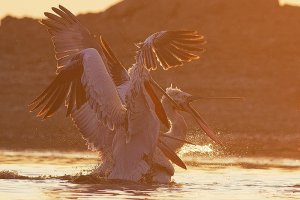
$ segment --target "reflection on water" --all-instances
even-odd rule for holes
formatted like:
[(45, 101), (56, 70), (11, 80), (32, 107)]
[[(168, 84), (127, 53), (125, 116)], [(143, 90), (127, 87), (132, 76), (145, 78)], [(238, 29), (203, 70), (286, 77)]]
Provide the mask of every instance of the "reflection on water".
[(213, 151), (212, 145), (211, 144), (207, 145), (195, 145), (187, 144), (183, 146), (178, 153), (179, 156), (183, 156), (184, 154), (193, 153), (212, 153)]
[[(188, 164), (188, 170), (184, 170), (177, 168), (173, 183), (166, 185), (153, 185), (139, 184), (124, 182), (115, 182), (104, 180), (98, 180), (89, 184), (76, 184), (69, 180), (78, 176), (78, 173), (87, 174), (92, 170), (97, 162), (97, 154), (89, 153), (33, 152), (13, 152), (7, 151), (1, 152), (0, 157), (1, 162), (0, 169), (0, 199), (116, 199), (231, 199), (299, 199), (300, 195), (300, 161), (289, 159), (255, 158), (216, 158), (209, 155), (201, 156), (207, 149), (204, 146), (201, 151), (195, 150), (181, 152), (182, 157)], [(71, 176), (63, 176), (67, 174)]]

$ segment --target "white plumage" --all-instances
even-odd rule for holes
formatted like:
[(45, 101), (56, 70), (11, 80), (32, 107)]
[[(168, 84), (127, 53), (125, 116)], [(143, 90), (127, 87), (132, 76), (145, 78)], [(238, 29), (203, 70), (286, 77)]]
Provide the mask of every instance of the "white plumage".
[[(194, 52), (203, 52), (203, 48), (197, 48), (192, 45), (204, 43), (203, 37), (195, 31), (164, 31), (153, 34), (140, 44), (136, 57), (136, 62), (128, 72), (118, 60), (102, 37), (98, 43), (72, 13), (62, 6), (51, 9), (57, 14), (44, 13), (49, 18), (41, 22), (47, 26), (52, 37), (57, 63), (57, 76), (41, 95), (36, 98), (31, 104), (33, 110), (41, 108), (38, 116), (46, 118), (52, 115), (64, 102), (67, 107), (67, 116), (71, 115), (72, 119), (90, 148), (101, 152), (105, 160), (99, 169), (100, 173), (112, 179), (119, 179), (135, 181), (139, 181), (152, 170), (154, 181), (169, 180), (174, 173), (174, 169), (168, 159), (184, 167), (183, 162), (175, 155), (173, 146), (169, 147), (167, 141), (163, 142), (160, 138), (160, 120), (165, 126), (170, 127), (165, 111), (160, 101), (155, 94), (152, 86), (159, 87), (153, 81), (149, 72), (156, 69), (160, 64), (165, 70), (199, 58)], [(153, 170), (156, 164), (166, 169), (162, 171)], [(173, 104), (177, 104), (165, 93), (164, 94)]]
[(88, 102), (92, 109), (96, 112), (98, 120), (105, 124), (109, 129), (113, 130), (115, 126), (120, 127), (124, 127), (125, 123), (127, 123), (126, 118), (126, 110), (119, 97), (116, 86), (107, 71), (104, 63), (101, 57), (96, 49), (89, 48), (81, 51), (81, 53), (83, 56), (83, 72), (82, 76), (81, 81), (85, 89), (86, 95)]

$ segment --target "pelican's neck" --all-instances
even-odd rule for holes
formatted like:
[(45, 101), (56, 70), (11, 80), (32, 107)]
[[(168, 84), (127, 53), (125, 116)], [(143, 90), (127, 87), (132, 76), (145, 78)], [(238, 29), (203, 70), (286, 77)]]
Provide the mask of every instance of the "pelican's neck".
[(162, 104), (169, 119), (171, 123), (171, 127), (167, 134), (183, 139), (187, 138), (186, 137), (187, 131), (188, 128), (183, 116), (176, 110), (172, 107), (171, 103), (165, 98), (162, 99)]

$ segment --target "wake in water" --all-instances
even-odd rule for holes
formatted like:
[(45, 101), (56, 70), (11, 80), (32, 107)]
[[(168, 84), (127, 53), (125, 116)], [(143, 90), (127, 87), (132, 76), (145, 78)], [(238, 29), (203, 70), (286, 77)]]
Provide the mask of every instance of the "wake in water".
[(163, 187), (166, 187), (181, 186), (181, 184), (176, 183), (173, 181), (169, 183), (162, 184), (158, 183), (134, 182), (122, 180), (109, 180), (105, 178), (101, 177), (99, 177), (93, 173), (85, 175), (80, 173), (79, 173), (75, 175), (53, 176), (38, 176), (36, 177), (19, 175), (17, 171), (7, 170), (2, 170), (4, 171), (0, 171), (0, 179), (6, 179), (29, 180), (34, 181), (39, 180), (37, 181), (46, 180), (59, 180), (66, 181), (70, 183), (81, 184), (89, 184), (101, 186), (101, 185), (106, 189), (119, 189), (121, 190), (125, 188), (129, 189), (131, 188), (135, 190), (152, 189)]
[[(46, 152), (42, 153), (30, 152), (2, 152), (0, 157), (2, 161), (10, 164), (6, 166), (4, 164), (0, 170), (0, 179), (40, 180), (63, 180), (71, 183), (88, 184), (120, 184), (124, 183), (129, 184), (125, 181), (112, 181), (102, 177), (97, 176), (97, 173), (93, 173), (96, 168), (96, 163), (99, 162), (97, 154), (79, 153), (54, 153)], [(252, 169), (269, 169), (273, 168), (289, 170), (299, 170), (300, 168), (299, 164), (292, 160), (288, 159), (270, 159), (266, 158), (262, 159), (245, 157), (222, 157), (222, 150), (219, 150), (211, 144), (205, 145), (195, 145), (185, 144), (178, 153), (180, 157), (184, 160), (188, 167), (187, 174), (191, 166), (203, 169), (220, 169), (228, 167), (232, 167)], [(30, 163), (33, 167), (28, 172), (25, 164), (23, 163)], [(36, 164), (43, 166), (44, 167), (37, 167)], [(62, 167), (58, 168), (58, 162)], [(19, 174), (22, 170), (23, 175)], [(61, 170), (65, 168), (68, 170)], [(44, 175), (50, 173), (49, 175)]]
[(19, 175), (20, 174), (16, 171), (6, 170), (2, 170), (4, 171), (0, 171), (0, 179), (11, 179), (30, 180), (42, 180), (53, 179), (64, 180), (69, 181), (73, 183), (91, 183), (91, 184), (100, 182), (107, 181), (106, 179), (98, 177), (92, 174), (87, 175), (79, 174), (73, 175), (53, 176), (49, 175), (45, 176), (39, 176), (35, 177)]
[(12, 179), (29, 180), (44, 180), (51, 179), (66, 180), (70, 181), (74, 179), (75, 177), (79, 177), (80, 175), (73, 176), (69, 175), (59, 176), (52, 176), (48, 175), (38, 176), (33, 176), (35, 177), (30, 176), (18, 175), (20, 174), (16, 171), (12, 170), (2, 170), (4, 171), (0, 171), (0, 179)]
[(106, 179), (102, 178), (100, 178), (92, 174), (86, 175), (81, 174), (73, 175), (55, 176), (48, 176), (50, 175), (44, 176), (39, 176), (35, 177), (19, 175), (17, 171), (5, 170), (1, 171), (0, 172), (0, 179), (11, 179), (30, 180), (44, 180), (53, 179), (64, 180), (69, 181), (73, 183), (89, 183), (93, 184), (105, 181), (107, 181)]
[[(112, 184), (129, 183), (126, 181), (122, 181), (116, 180), (118, 181), (107, 180), (106, 178), (97, 176), (97, 174), (93, 173), (96, 168), (95, 166), (95, 169), (92, 169), (88, 171), (78, 173), (74, 175), (52, 176), (53, 175), (31, 176), (20, 175), (17, 171), (13, 170), (4, 170), (0, 171), (0, 179), (9, 179), (30, 180), (51, 180), (49, 179), (64, 180), (72, 183), (87, 184), (97, 184), (101, 183)], [(192, 153), (199, 153), (204, 154), (211, 153), (214, 151), (211, 144), (202, 146), (200, 145), (192, 145), (186, 144), (188, 145), (183, 146), (179, 152), (178, 152), (180, 156), (192, 155), (190, 154)], [(41, 157), (45, 155), (43, 154), (39, 154), (31, 153), (37, 157)], [(69, 157), (73, 158), (75, 154), (74, 153), (73, 157), (68, 154), (65, 154)], [(174, 184), (174, 181), (167, 185)], [(19, 154), (14, 154), (12, 155), (16, 156)]]

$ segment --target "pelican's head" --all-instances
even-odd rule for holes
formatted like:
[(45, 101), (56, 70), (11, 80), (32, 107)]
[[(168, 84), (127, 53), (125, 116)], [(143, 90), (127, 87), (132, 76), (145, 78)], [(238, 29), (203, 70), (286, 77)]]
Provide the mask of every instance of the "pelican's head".
[(188, 113), (191, 114), (197, 123), (201, 128), (212, 140), (221, 145), (222, 145), (222, 142), (220, 141), (215, 133), (204, 120), (199, 114), (191, 105), (192, 102), (198, 100), (202, 99), (205, 97), (195, 96), (190, 94), (183, 91), (176, 87), (175, 88), (171, 85), (170, 87), (166, 89), (166, 94), (174, 100), (169, 102), (168, 98), (163, 97), (162, 102), (163, 106), (164, 105), (168, 104), (172, 106), (172, 109), (179, 111), (183, 111)]
[(177, 87), (173, 87), (172, 84), (170, 87), (166, 89), (166, 94), (168, 94), (177, 104), (174, 108), (178, 110), (180, 110), (184, 111), (185, 110), (181, 107), (185, 104), (190, 103), (193, 101), (195, 101), (201, 99), (201, 97), (198, 97), (183, 91)]

